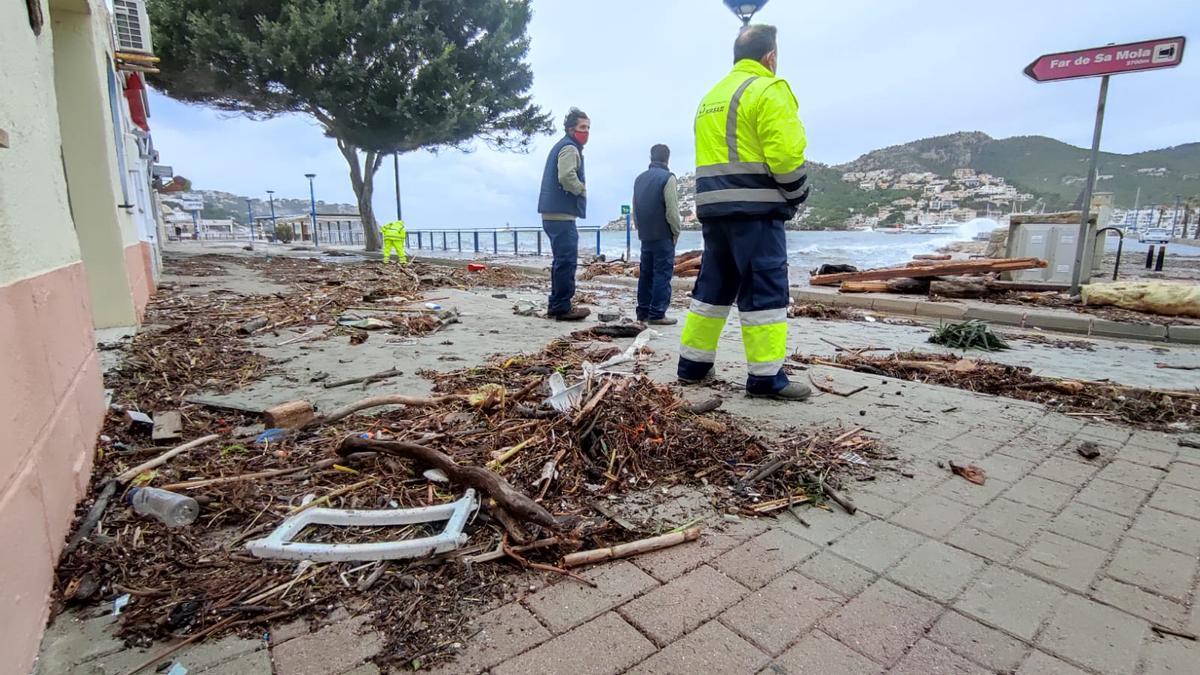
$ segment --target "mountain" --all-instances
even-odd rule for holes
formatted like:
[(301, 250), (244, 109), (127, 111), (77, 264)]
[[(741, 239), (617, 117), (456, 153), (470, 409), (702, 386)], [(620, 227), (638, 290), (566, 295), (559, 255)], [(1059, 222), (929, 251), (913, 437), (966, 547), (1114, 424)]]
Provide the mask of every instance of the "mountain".
[[(204, 208), (201, 212), (201, 217), (207, 219), (231, 219), (240, 224), (245, 224), (247, 216), (247, 197), (226, 192), (213, 190), (193, 190), (192, 194), (203, 196)], [(274, 198), (276, 216), (286, 216), (310, 213), (311, 205), (308, 199)], [(328, 203), (321, 200), (316, 200), (316, 209), (319, 214), (355, 214), (359, 211), (356, 205), (341, 203)], [(269, 200), (251, 198), (251, 206), (255, 216), (269, 215), (272, 211)], [(172, 196), (164, 195), (164, 200), (169, 200)]]
[[(983, 132), (960, 132), (872, 151), (851, 162), (835, 167), (839, 172), (861, 172), (888, 169), (899, 172), (931, 172), (944, 176), (950, 175), (954, 169), (967, 168), (1005, 178), (1011, 185), (1045, 199), (1047, 210), (1067, 208), (1077, 201), (1086, 178), (1089, 150), (1041, 136), (1023, 136), (996, 140)], [(1200, 195), (1200, 142), (1133, 154), (1100, 153), (1097, 191), (1114, 193), (1116, 206), (1132, 208), (1139, 186), (1141, 190), (1140, 205), (1173, 204), (1177, 195), (1187, 198)]]

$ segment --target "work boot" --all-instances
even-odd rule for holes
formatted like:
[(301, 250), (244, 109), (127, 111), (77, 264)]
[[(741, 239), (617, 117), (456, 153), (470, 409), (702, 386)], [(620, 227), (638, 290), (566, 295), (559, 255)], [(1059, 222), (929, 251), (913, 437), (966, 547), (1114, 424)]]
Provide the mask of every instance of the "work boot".
[(588, 308), (574, 306), (566, 312), (550, 315), (553, 318), (558, 321), (580, 321), (589, 316), (591, 312)]
[(663, 317), (655, 319), (649, 319), (646, 323), (653, 325), (657, 325), (666, 326), (673, 325), (677, 324), (677, 318)]
[(776, 392), (769, 394), (758, 394), (747, 392), (747, 397), (758, 398), (769, 398), (777, 400), (790, 401), (802, 401), (808, 399), (811, 395), (812, 391), (808, 386), (798, 382), (789, 382), (784, 388)]
[(680, 385), (691, 386), (705, 384), (712, 381), (715, 377), (713, 368), (711, 369), (705, 373), (705, 375), (698, 379), (690, 379), (681, 377), (677, 377), (677, 381)]

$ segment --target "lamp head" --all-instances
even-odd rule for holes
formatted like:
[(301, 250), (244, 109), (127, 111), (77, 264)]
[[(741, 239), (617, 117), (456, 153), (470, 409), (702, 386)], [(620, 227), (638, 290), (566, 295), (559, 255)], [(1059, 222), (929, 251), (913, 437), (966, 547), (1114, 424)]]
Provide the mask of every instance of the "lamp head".
[(724, 4), (743, 22), (743, 25), (748, 25), (753, 15), (764, 7), (768, 0), (723, 0)]

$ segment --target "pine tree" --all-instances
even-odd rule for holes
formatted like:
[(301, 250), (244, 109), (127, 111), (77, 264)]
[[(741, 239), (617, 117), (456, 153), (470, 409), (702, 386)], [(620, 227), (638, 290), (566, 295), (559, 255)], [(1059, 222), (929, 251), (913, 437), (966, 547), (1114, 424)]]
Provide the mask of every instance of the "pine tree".
[(525, 59), (529, 48), (530, 0), (147, 0), (161, 73), (151, 77), (151, 84), (174, 98), (262, 119), (293, 112), (312, 116), (335, 142), (348, 163), (369, 250), (378, 250), (381, 244), (372, 204), (375, 175), (386, 155), (423, 149), (469, 148), (475, 138), (499, 149), (526, 150), (534, 136), (551, 131), (549, 116), (531, 101), (532, 72)]

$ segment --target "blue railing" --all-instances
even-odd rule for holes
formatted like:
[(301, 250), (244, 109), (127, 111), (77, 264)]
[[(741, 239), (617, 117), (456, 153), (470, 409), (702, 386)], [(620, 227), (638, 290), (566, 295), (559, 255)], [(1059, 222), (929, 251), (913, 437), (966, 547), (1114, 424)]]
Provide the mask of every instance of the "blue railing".
[[(543, 232), (542, 228), (529, 227), (525, 228), (481, 229), (409, 229), (407, 233), (407, 248), (414, 250), (448, 251), (501, 254), (511, 250), (514, 255), (530, 254), (543, 255)], [(595, 249), (597, 256), (601, 253), (601, 228), (597, 226), (587, 227), (577, 227), (581, 237), (586, 233), (594, 233)], [(531, 239), (536, 241), (536, 247), (529, 248)], [(548, 238), (545, 250), (549, 251)], [(523, 252), (522, 243), (527, 247)]]

